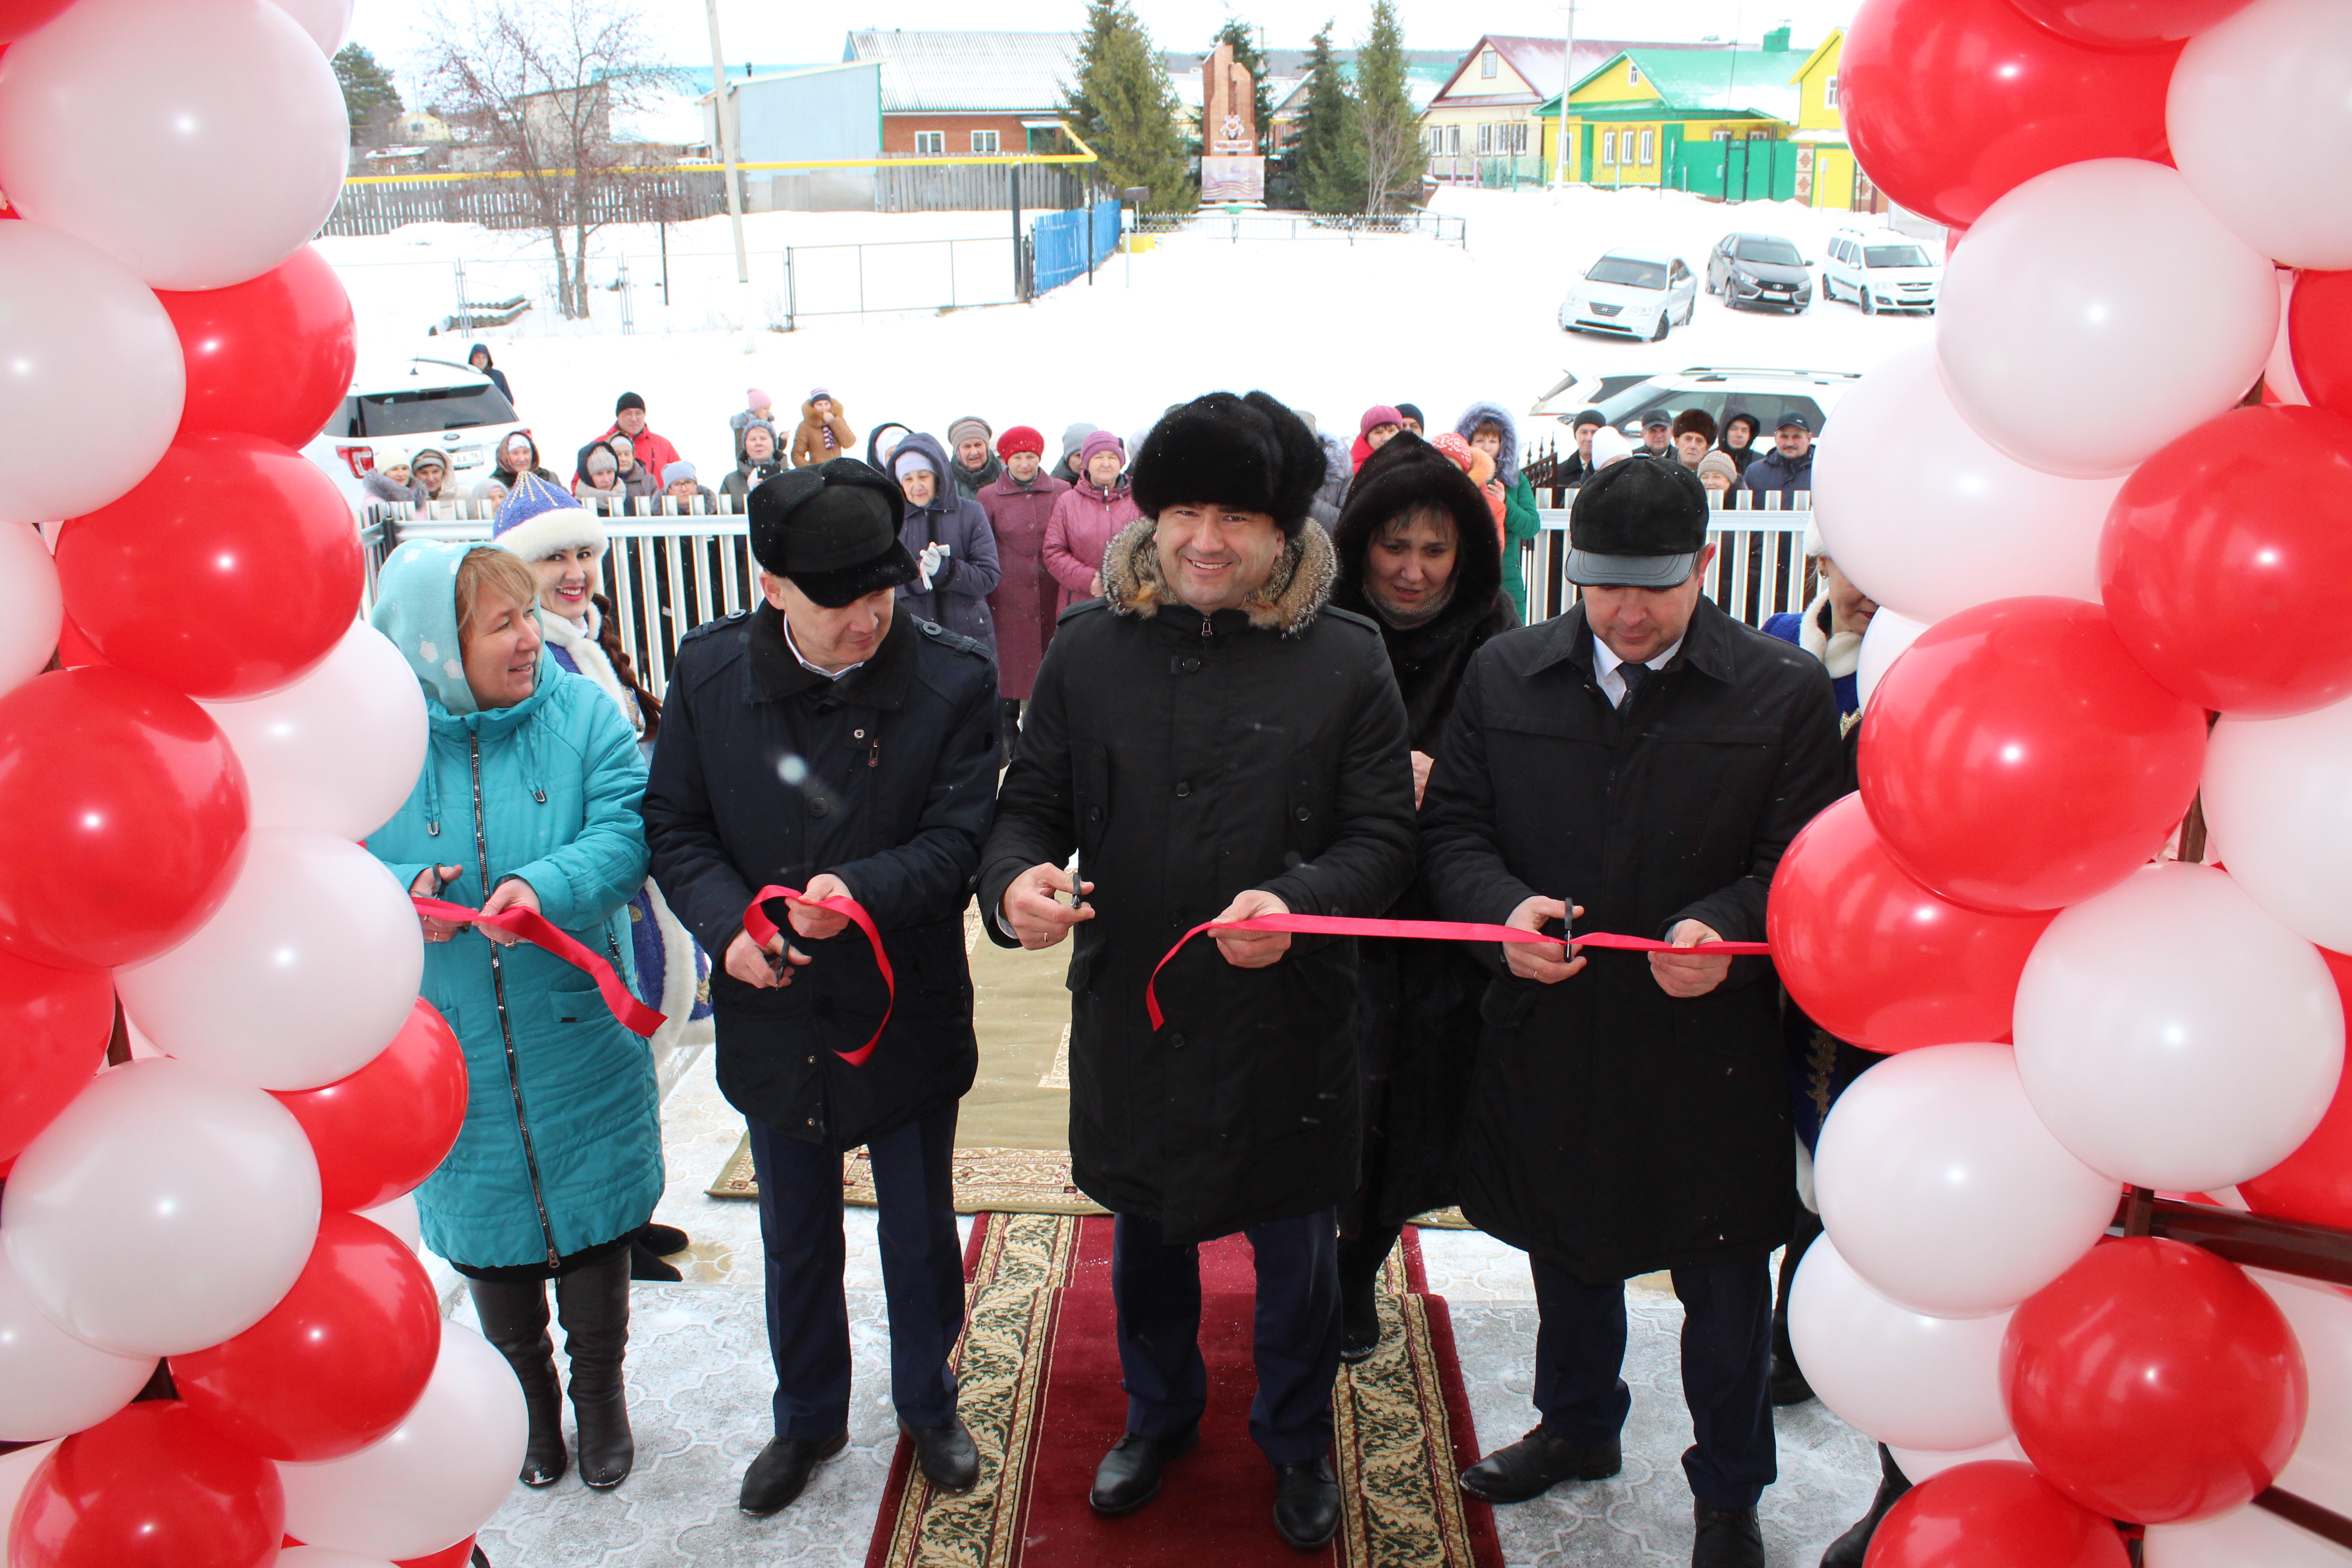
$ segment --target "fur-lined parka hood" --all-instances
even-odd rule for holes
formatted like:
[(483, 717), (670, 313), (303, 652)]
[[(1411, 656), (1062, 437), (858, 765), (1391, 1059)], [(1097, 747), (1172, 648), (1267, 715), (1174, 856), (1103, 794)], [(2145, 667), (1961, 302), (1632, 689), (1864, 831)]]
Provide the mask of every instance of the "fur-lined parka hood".
[[(1304, 632), (1328, 601), (1337, 573), (1337, 556), (1329, 537), (1320, 525), (1309, 520), (1286, 542), (1267, 582), (1249, 596), (1242, 607), (1252, 626), (1292, 637)], [(1140, 617), (1179, 603), (1161, 577), (1156, 546), (1156, 520), (1143, 517), (1123, 528), (1106, 547), (1101, 566), (1105, 598), (1115, 614)]]

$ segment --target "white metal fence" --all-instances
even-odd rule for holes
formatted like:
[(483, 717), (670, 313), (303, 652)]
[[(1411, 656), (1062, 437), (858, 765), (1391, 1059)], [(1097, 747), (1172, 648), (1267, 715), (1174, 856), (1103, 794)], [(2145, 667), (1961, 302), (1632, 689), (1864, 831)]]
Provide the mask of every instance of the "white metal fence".
[[(1773, 615), (1802, 609), (1818, 589), (1817, 571), (1805, 553), (1805, 539), (1811, 519), (1810, 493), (1799, 492), (1786, 507), (1778, 494), (1743, 498), (1767, 503), (1761, 510), (1719, 510), (1707, 537), (1719, 547), (1704, 583), (1706, 595), (1736, 619), (1759, 626)], [(1577, 587), (1564, 577), (1570, 513), (1577, 491), (1552, 491), (1560, 503), (1539, 510), (1543, 531), (1523, 549), (1522, 568), (1528, 593), (1528, 615), (1531, 622), (1560, 614), (1577, 600)]]

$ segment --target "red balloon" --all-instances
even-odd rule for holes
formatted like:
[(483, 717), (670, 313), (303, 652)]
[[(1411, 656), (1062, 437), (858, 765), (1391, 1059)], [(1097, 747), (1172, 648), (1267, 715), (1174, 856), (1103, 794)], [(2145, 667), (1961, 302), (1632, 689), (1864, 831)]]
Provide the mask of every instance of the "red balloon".
[(2352, 416), (2352, 271), (2304, 270), (2297, 277), (2288, 306), (2289, 348), (2297, 379), (2309, 403)]
[(2352, 575), (2352, 417), (2314, 406), (2240, 407), (2205, 423), (2151, 456), (2125, 481), (2110, 510), (2098, 553), (2103, 600), (2116, 637), (2157, 681), (2201, 708), (2252, 717), (2278, 717), (2328, 705), (2352, 693), (2352, 619), (2343, 616), (2336, 584)]
[(5, 44), (27, 36), (62, 13), (72, 0), (0, 0), (0, 54), (5, 54)]
[(325, 1208), (346, 1210), (373, 1209), (412, 1190), (436, 1169), (453, 1145), (463, 1125), (467, 1098), (467, 1079), (462, 1047), (442, 1015), (419, 997), (407, 1022), (390, 1045), (366, 1066), (344, 1079), (314, 1089), (272, 1092), (300, 1121), (318, 1158)]
[(68, 669), (79, 668), (94, 665), (110, 665), (73, 622), (69, 616), (61, 619), (58, 655), (61, 667)]
[(307, 246), (280, 266), (249, 281), (219, 289), (191, 292), (157, 290), (157, 299), (172, 318), (182, 342), (187, 374), (186, 401), (179, 432), (243, 432), (299, 448), (319, 434), (349, 391), (356, 355), (355, 321), (347, 294), (331, 265)]
[[(2347, 1070), (2317, 1128), (2292, 1154), (2270, 1171), (2239, 1184), (2237, 1190), (2253, 1213), (2352, 1229), (2352, 1059), (2347, 1059)], [(2352, 1011), (2352, 957), (2320, 948), (2348, 1013)]]
[(357, 617), (363, 582), (362, 551), (351, 510), (327, 475), (284, 445), (243, 434), (182, 435), (147, 478), (115, 503), (64, 523), (54, 552), (68, 612), (109, 660), (203, 699), (254, 696), (289, 684), (325, 658)]
[(395, 1568), (465, 1568), (471, 1560), (476, 1537), (470, 1535), (463, 1541), (426, 1557), (405, 1560), (395, 1560)]
[(0, 951), (0, 1160), (12, 1159), (86, 1086), (102, 1064), (112, 1032), (114, 1000), (110, 977), (104, 973), (58, 969), (29, 963)]
[(1833, 1036), (1874, 1051), (1889, 1053), (1958, 1041), (1993, 1040), (2008, 1034), (2017, 984), (2027, 955), (2054, 914), (1998, 915), (1967, 908), (1938, 897), (1907, 875), (1885, 854), (1857, 793), (1834, 802), (1802, 830), (1780, 860), (1768, 901), (1768, 930), (1776, 967), (1790, 995), (1811, 1019)]
[(319, 1237), (304, 1270), (281, 1301), (257, 1324), (220, 1344), (170, 1360), (174, 1383), (186, 1405), (234, 1444), (271, 1459), (314, 1463), (353, 1454), (389, 1435), (410, 1412), (431, 1377), (441, 1341), (437, 1297), (422, 1266), (401, 1239), (366, 1218), (331, 1210), (322, 1215)]
[(2162, 1237), (2137, 1237), (2095, 1248), (2060, 1278), (2017, 1307), (2003, 1342), (2000, 1374), (2018, 1440), (2036, 1468), (2073, 1500), (2109, 1517), (2154, 1525), (2206, 1518), (2241, 1507), (2269, 1486), (2301, 1438), (2309, 1397), (2303, 1353), (2282, 1311), (2239, 1268), (2198, 1247)]
[(1889, 1511), (1872, 1537), (1865, 1568), (2127, 1568), (2129, 1554), (2113, 1523), (2070, 1500), (2026, 1465), (1995, 1459), (1955, 1467), (1917, 1484)]
[(1909, 874), (1943, 897), (1980, 909), (2007, 912), (2056, 910), (2111, 887), (2148, 860), (2185, 814), (2197, 789), (2208, 728), (2202, 710), (2161, 688), (2127, 654), (2098, 605), (2059, 597), (2020, 597), (1977, 605), (1936, 624), (1888, 668), (1864, 715), (1859, 743), (1860, 791), (1888, 854)]
[(219, 908), (241, 864), (249, 808), (241, 766), (214, 721), (190, 700), (142, 676), (109, 667), (46, 672), (0, 696), (0, 946), (32, 963), (68, 969), (114, 968), (152, 957), (182, 941)]
[(37, 1468), (25, 1488), (7, 1540), (11, 1568), (264, 1568), (275, 1561), (282, 1533), (285, 1499), (276, 1468), (265, 1458), (227, 1443), (176, 1400), (136, 1402), (99, 1425), (68, 1437)]
[(2013, 0), (2026, 16), (2065, 38), (2095, 47), (2139, 47), (2182, 41), (2230, 16), (2248, 4), (2250, 0)]
[(1846, 35), (1840, 67), (1842, 108), (1853, 151), (1869, 176), (1894, 202), (1948, 225), (1969, 226), (2000, 196), (2029, 178), (2074, 162), (2112, 156), (2168, 162), (2166, 95), (2179, 45), (2128, 53), (2086, 47), (2040, 28), (2007, 0), (1864, 0)]

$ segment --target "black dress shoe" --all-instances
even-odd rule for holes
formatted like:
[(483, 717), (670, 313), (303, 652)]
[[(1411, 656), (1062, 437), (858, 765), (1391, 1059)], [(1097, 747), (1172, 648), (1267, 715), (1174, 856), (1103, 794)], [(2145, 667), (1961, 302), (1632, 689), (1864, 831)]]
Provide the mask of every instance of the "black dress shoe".
[(900, 1422), (900, 1430), (911, 1439), (918, 1468), (935, 1489), (948, 1493), (963, 1493), (976, 1485), (980, 1477), (980, 1458), (973, 1439), (960, 1416), (941, 1425), (918, 1427)]
[(1089, 1506), (1104, 1516), (1115, 1517), (1133, 1512), (1151, 1500), (1160, 1490), (1163, 1466), (1198, 1446), (1197, 1426), (1176, 1439), (1154, 1440), (1131, 1432), (1126, 1433), (1098, 1464), (1088, 1496)]
[(1787, 1407), (1807, 1403), (1816, 1397), (1801, 1368), (1792, 1357), (1775, 1352), (1772, 1356), (1769, 1386), (1771, 1403), (1776, 1406)]
[(1360, 1292), (1343, 1289), (1342, 1313), (1342, 1341), (1339, 1359), (1345, 1364), (1355, 1364), (1369, 1359), (1378, 1349), (1381, 1334), (1377, 1290), (1368, 1288)]
[(1330, 1541), (1337, 1529), (1340, 1511), (1339, 1488), (1327, 1457), (1304, 1463), (1276, 1466), (1276, 1498), (1273, 1512), (1276, 1531), (1289, 1545), (1303, 1551), (1318, 1550)]
[(1766, 1568), (1767, 1560), (1756, 1509), (1721, 1509), (1703, 1503), (1695, 1503), (1696, 1532), (1692, 1561), (1694, 1568)]
[(739, 1499), (740, 1510), (752, 1517), (767, 1517), (787, 1507), (800, 1496), (817, 1464), (843, 1451), (848, 1437), (845, 1430), (823, 1439), (808, 1440), (776, 1438), (769, 1442), (746, 1470)]
[(682, 1229), (671, 1226), (649, 1223), (639, 1229), (634, 1238), (656, 1257), (667, 1257), (686, 1251), (690, 1245), (690, 1238)]
[(1822, 1568), (1864, 1568), (1872, 1539), (1884, 1518), (1910, 1489), (1912, 1484), (1902, 1473), (1885, 1445), (1880, 1447), (1882, 1475), (1879, 1488), (1868, 1512), (1828, 1548), (1822, 1558)]
[(1597, 1445), (1576, 1445), (1551, 1437), (1538, 1426), (1518, 1441), (1482, 1458), (1460, 1475), (1459, 1486), (1469, 1494), (1495, 1503), (1515, 1503), (1537, 1498), (1562, 1480), (1601, 1480), (1617, 1475), (1622, 1468), (1622, 1448), (1617, 1440)]

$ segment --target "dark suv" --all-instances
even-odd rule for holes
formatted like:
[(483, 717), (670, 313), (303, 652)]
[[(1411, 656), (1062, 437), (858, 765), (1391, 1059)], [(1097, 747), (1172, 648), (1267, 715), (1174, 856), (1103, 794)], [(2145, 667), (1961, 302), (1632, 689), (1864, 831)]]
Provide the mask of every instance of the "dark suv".
[(1706, 281), (1706, 292), (1722, 297), (1730, 308), (1748, 306), (1776, 308), (1796, 313), (1808, 310), (1813, 300), (1813, 281), (1808, 258), (1787, 237), (1759, 233), (1736, 233), (1726, 236), (1709, 254)]

